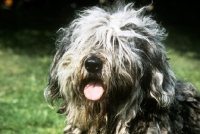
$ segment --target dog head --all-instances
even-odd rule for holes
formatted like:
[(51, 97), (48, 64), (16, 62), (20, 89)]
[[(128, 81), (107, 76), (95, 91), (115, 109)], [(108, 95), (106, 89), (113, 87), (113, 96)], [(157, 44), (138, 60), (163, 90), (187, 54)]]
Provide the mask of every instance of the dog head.
[(104, 9), (95, 7), (85, 10), (80, 13), (78, 18), (73, 21), (67, 28), (62, 28), (58, 31), (61, 33), (57, 41), (58, 48), (51, 67), (49, 78), (49, 83), (45, 91), (45, 96), (53, 103), (59, 98), (63, 98), (66, 102), (66, 109), (65, 110), (68, 115), (68, 118), (76, 122), (80, 121), (82, 117), (78, 114), (86, 115), (88, 121), (93, 116), (98, 115), (97, 120), (102, 117), (102, 120), (107, 113), (114, 113), (115, 115), (124, 116), (121, 118), (126, 118), (130, 116), (134, 117), (144, 98), (150, 98), (156, 101), (157, 105), (161, 107), (167, 107), (173, 102), (174, 94), (174, 84), (175, 78), (168, 64), (168, 60), (165, 54), (164, 47), (161, 42), (166, 37), (165, 30), (161, 27), (149, 16), (144, 15), (147, 6), (137, 10), (133, 9), (133, 4), (129, 4), (125, 6), (117, 6), (116, 9)]

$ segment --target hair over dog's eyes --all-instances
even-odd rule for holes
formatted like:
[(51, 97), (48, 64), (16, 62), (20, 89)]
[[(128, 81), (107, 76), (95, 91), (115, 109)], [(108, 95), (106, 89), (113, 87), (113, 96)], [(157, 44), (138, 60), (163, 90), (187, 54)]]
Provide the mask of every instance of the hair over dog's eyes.
[(137, 27), (136, 26), (136, 25), (132, 23), (129, 23), (120, 28), (122, 30), (132, 30)]

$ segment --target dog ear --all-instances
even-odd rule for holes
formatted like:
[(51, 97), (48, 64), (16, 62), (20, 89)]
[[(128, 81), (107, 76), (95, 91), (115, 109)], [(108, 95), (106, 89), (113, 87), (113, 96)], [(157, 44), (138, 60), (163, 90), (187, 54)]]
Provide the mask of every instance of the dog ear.
[(150, 84), (150, 96), (156, 100), (159, 106), (164, 107), (166, 107), (170, 105), (173, 101), (175, 93), (175, 79), (173, 73), (169, 69), (168, 72), (162, 73), (157, 70), (154, 70), (153, 69), (151, 77), (152, 76)]
[(52, 65), (49, 75), (49, 81), (47, 87), (45, 88), (44, 95), (47, 102), (51, 105), (53, 105), (60, 97), (61, 99), (60, 90), (59, 92), (60, 88), (58, 84), (58, 79), (56, 75), (57, 75), (57, 68), (55, 64), (52, 64)]
[(50, 105), (53, 105), (58, 99), (62, 98), (62, 97), (60, 93), (60, 87), (58, 83), (58, 75), (57, 77), (58, 71), (58, 66), (60, 61), (62, 57), (69, 48), (70, 43), (71, 31), (66, 28), (61, 28), (60, 30), (59, 28), (58, 34), (59, 34), (58, 38), (56, 42), (56, 54), (54, 56), (50, 70), (49, 75), (49, 81), (47, 86), (44, 92), (44, 95), (47, 102), (49, 102)]

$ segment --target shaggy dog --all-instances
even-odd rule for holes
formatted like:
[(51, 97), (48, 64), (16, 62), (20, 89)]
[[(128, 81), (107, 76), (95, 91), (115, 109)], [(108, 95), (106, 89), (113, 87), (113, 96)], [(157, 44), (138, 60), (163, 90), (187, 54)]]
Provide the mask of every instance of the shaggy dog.
[(144, 7), (137, 10), (133, 9), (133, 4), (121, 6), (117, 6), (113, 9), (93, 7), (85, 10), (79, 13), (77, 18), (67, 27), (59, 29), (60, 35), (57, 41), (57, 50), (50, 71), (49, 82), (45, 92), (46, 99), (53, 105), (60, 97), (63, 101), (59, 112), (67, 115), (67, 126), (63, 133), (72, 134), (200, 134), (200, 98), (196, 95), (194, 87), (190, 84), (177, 81), (174, 74), (170, 68), (162, 41), (166, 36), (165, 29), (160, 26), (149, 16), (144, 15), (145, 11), (148, 7)]

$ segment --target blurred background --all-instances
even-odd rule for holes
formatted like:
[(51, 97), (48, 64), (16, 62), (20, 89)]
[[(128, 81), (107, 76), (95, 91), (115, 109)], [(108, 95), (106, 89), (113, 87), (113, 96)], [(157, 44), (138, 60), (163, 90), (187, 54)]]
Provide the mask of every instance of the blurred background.
[[(65, 27), (74, 17), (75, 12), (84, 8), (96, 5), (101, 5), (105, 6), (113, 3), (113, 0), (0, 0), (0, 134), (54, 134), (61, 133), (65, 125), (64, 121), (65, 117), (61, 115), (56, 114), (57, 106), (50, 108), (43, 97), (43, 91), (47, 83), (48, 70), (51, 62), (55, 47), (54, 44), (56, 37), (56, 31), (61, 27)], [(170, 59), (170, 63), (173, 70), (179, 79), (193, 83), (200, 91), (200, 19), (199, 0), (153, 0), (153, 4), (149, 10), (149, 13), (153, 15), (157, 22), (164, 26), (166, 28), (169, 35), (165, 41), (167, 54)], [(152, 0), (135, 0), (135, 8), (151, 4)], [(129, 0), (130, 3), (134, 1)]]

